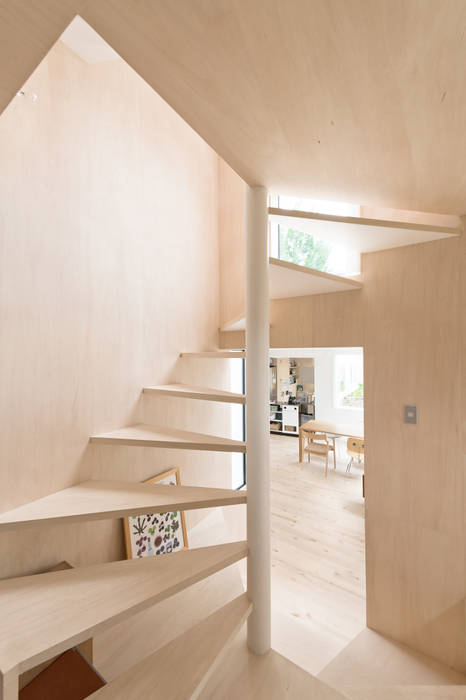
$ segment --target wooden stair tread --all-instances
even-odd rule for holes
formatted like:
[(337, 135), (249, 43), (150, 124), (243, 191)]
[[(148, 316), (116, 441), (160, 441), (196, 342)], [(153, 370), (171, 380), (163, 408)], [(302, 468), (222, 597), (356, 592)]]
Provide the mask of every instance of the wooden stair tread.
[(360, 253), (368, 253), (437, 240), (447, 237), (456, 237), (462, 235), (462, 229), (458, 227), (443, 226), (414, 222), (378, 219), (362, 217), (347, 216), (292, 210), (270, 207), (268, 211), (270, 220), (283, 226), (297, 229), (302, 232), (307, 232), (328, 243), (351, 249)]
[(114, 562), (0, 581), (0, 674), (9, 675), (22, 672), (127, 618), (236, 562), (247, 555), (247, 542), (236, 542), (227, 544), (189, 550), (152, 557)]
[(165, 385), (144, 387), (143, 392), (147, 393), (172, 396), (195, 399), (215, 401), (232, 403), (245, 404), (245, 395), (241, 394), (209, 388), (180, 384)]
[(212, 351), (193, 353), (180, 353), (180, 358), (210, 358), (214, 359), (218, 358), (223, 359), (229, 359), (246, 358), (246, 351), (219, 350), (217, 351)]
[[(336, 293), (357, 291), (363, 288), (362, 283), (356, 279), (321, 271), (276, 258), (269, 257), (269, 300)], [(219, 332), (238, 331), (246, 331), (246, 315), (244, 310), (240, 315), (224, 323)]]
[(188, 631), (129, 669), (113, 681), (90, 696), (94, 700), (141, 700), (149, 697), (194, 699), (205, 685), (216, 666), (228, 649), (229, 644), (246, 620), (253, 607), (245, 593), (217, 611)]
[(222, 506), (246, 503), (246, 492), (226, 489), (120, 482), (122, 481), (95, 481), (91, 480), (73, 486), (18, 507), (0, 515), (0, 530), (10, 530), (33, 526), (46, 526), (52, 524), (123, 517), (131, 515)]
[(246, 443), (232, 439), (198, 433), (171, 428), (138, 424), (91, 437), (91, 442), (137, 446), (158, 447), (172, 449), (184, 449), (235, 452), (246, 452)]
[(361, 282), (350, 278), (321, 271), (274, 258), (269, 258), (269, 291), (270, 299), (277, 299), (342, 292), (358, 291), (362, 288)]

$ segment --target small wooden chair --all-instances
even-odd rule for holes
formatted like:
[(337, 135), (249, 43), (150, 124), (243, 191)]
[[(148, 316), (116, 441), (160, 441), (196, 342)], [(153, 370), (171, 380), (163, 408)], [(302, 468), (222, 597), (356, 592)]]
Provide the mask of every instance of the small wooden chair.
[(350, 457), (350, 460), (348, 464), (346, 469), (346, 473), (349, 474), (355, 458), (357, 458), (357, 463), (358, 467), (363, 468), (363, 463), (361, 458), (364, 458), (364, 454), (365, 446), (364, 440), (359, 438), (348, 438), (347, 443), (347, 452)]
[(329, 437), (326, 433), (309, 430), (304, 430), (303, 433), (305, 438), (305, 442), (303, 452), (308, 455), (308, 462), (310, 462), (311, 454), (325, 456), (326, 460), (325, 476), (328, 477), (328, 470), (329, 452), (333, 451), (334, 465), (334, 469), (336, 469), (335, 437)]

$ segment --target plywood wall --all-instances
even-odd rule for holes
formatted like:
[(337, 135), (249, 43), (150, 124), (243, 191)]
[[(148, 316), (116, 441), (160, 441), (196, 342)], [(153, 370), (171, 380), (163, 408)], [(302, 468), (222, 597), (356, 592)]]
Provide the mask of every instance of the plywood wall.
[[(363, 291), (280, 301), (271, 303), (271, 344), (277, 346), (364, 346), (365, 368), (365, 432), (367, 447), (366, 518), (367, 623), (371, 627), (460, 670), (465, 670), (465, 620), (464, 615), (465, 575), (464, 478), (465, 458), (460, 426), (466, 412), (465, 397), (460, 395), (464, 356), (461, 333), (466, 295), (461, 296), (461, 276), (466, 274), (465, 241), (452, 239), (363, 256)], [(416, 426), (403, 424), (403, 404), (417, 404), (420, 423)]]
[(237, 319), (245, 313), (245, 214), (244, 206), (246, 184), (223, 160), (219, 158), (219, 242), (220, 254), (219, 258), (220, 280), (220, 327)]
[[(371, 627), (460, 670), (465, 670), (465, 565), (466, 368), (466, 239), (451, 239), (363, 255), (361, 291), (271, 301), (271, 347), (313, 347), (364, 346), (365, 368), (365, 433), (367, 446), (366, 489), (367, 576), (367, 623)], [(417, 427), (403, 423), (403, 404), (416, 404), (420, 415)], [(222, 333), (222, 342), (233, 347), (238, 337)]]
[[(24, 97), (16, 97), (0, 117), (0, 387), (0, 466), (0, 510), (6, 510), (91, 476), (140, 481), (169, 467), (180, 465), (184, 483), (230, 486), (229, 455), (89, 445), (88, 436), (142, 419), (227, 436), (229, 408), (173, 399), (141, 398), (142, 385), (180, 379), (228, 389), (224, 363), (177, 359), (179, 351), (215, 348), (219, 323), (218, 224), (217, 195), (218, 157), (122, 60), (89, 66), (62, 44), (58, 44), (26, 83)], [(0, 536), (0, 577), (35, 571), (66, 559), (77, 565), (121, 557), (123, 552), (120, 521), (113, 521)]]
[[(466, 406), (460, 392), (464, 358), (461, 347), (461, 326), (465, 299), (461, 298), (461, 276), (466, 272), (461, 263), (465, 244), (464, 240), (449, 240), (369, 255), (364, 258), (364, 276), (367, 286), (367, 302), (365, 328), (366, 395), (365, 412), (368, 463), (366, 524), (367, 542), (367, 619), (369, 625), (460, 670), (465, 670), (464, 468), (465, 464), (461, 439), (461, 425)], [(403, 424), (403, 404), (417, 404), (420, 422), (416, 426)]]

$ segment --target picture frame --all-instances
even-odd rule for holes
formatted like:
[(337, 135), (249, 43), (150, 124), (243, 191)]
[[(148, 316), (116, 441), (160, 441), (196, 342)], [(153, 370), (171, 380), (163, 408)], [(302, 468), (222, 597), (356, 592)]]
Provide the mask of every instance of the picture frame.
[[(175, 552), (188, 548), (188, 543), (184, 510), (171, 512), (153, 513), (126, 517), (123, 519), (126, 554), (127, 559), (140, 558)], [(179, 468), (172, 468), (145, 481), (146, 484), (180, 485), (180, 475)]]

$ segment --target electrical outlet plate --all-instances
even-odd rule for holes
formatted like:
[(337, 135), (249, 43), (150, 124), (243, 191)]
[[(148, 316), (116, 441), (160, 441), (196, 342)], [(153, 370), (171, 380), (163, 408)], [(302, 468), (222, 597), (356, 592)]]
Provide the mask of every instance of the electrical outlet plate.
[(404, 423), (409, 424), (417, 424), (418, 420), (418, 414), (416, 405), (404, 405)]

